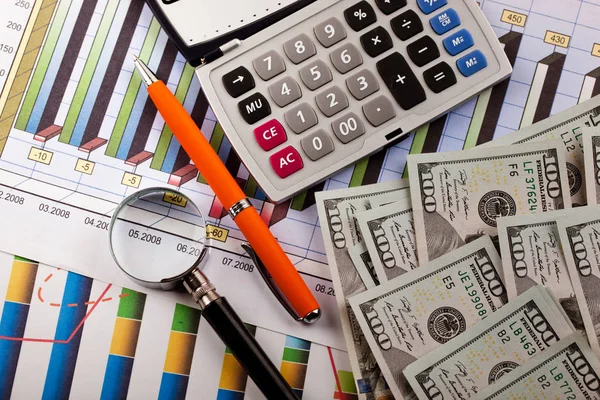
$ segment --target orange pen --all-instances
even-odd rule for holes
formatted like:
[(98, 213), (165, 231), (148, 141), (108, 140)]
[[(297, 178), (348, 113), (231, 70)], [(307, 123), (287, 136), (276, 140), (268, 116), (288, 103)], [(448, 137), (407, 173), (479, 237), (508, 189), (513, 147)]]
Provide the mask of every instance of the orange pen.
[(134, 57), (135, 66), (147, 87), (149, 95), (167, 124), (193, 162), (246, 238), (249, 244), (242, 247), (248, 252), (273, 292), (285, 308), (295, 319), (308, 323), (314, 323), (320, 318), (321, 312), (317, 301), (285, 253), (218, 156), (188, 113), (171, 92), (139, 58)]

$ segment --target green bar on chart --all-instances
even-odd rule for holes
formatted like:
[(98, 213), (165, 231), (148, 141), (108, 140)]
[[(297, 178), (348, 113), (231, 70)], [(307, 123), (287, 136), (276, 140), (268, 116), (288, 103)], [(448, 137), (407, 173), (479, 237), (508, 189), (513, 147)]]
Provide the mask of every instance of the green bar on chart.
[(47, 37), (32, 79), (15, 125), (15, 129), (25, 130), (28, 121), (32, 111), (54, 51), (59, 38), (67, 15), (71, 4), (71, 0), (65, 0), (60, 2), (59, 7), (56, 12), (52, 25)]
[(109, 0), (97, 31), (91, 48), (69, 109), (59, 139), (63, 143), (69, 143), (84, 101), (86, 95), (91, 83), (99, 59), (119, 4), (119, 0)]
[[(416, 130), (411, 147), (409, 154), (421, 154), (429, 128), (429, 125), (425, 125)], [(403, 174), (403, 178), (408, 178), (408, 169), (405, 167)]]
[(364, 158), (356, 163), (353, 172), (350, 182), (349, 187), (357, 187), (362, 185), (362, 182), (366, 172), (368, 163), (370, 158)]
[[(160, 170), (166, 157), (169, 146), (172, 136), (172, 131), (165, 125), (160, 136), (154, 156), (150, 167), (157, 170)], [(184, 103), (183, 102), (193, 79), (195, 68), (188, 64), (187, 63), (180, 78), (175, 94), (175, 96), (180, 103)]]
[[(109, 140), (105, 154), (110, 157), (116, 157), (116, 155), (134, 104), (142, 82), (139, 74), (134, 72), (131, 78), (122, 103), (112, 132)], [(149, 60), (157, 40), (160, 29), (160, 23), (154, 18), (153, 18), (145, 38), (139, 57), (143, 61), (147, 63)]]

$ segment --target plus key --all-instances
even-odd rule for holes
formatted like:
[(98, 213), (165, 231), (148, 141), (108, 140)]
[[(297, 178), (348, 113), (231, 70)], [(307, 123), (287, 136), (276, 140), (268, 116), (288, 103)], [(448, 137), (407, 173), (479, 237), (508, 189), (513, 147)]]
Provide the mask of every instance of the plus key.
[(425, 91), (403, 56), (397, 52), (395, 52), (376, 63), (377, 70), (396, 101), (404, 110), (408, 110), (425, 101), (426, 97)]

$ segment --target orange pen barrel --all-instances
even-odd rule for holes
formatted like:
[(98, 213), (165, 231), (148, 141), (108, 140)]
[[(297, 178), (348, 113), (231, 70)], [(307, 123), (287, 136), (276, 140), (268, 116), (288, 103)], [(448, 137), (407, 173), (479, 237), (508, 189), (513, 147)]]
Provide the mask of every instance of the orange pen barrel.
[[(226, 209), (246, 197), (221, 160), (205, 138), (197, 125), (162, 81), (157, 81), (148, 87), (149, 94), (167, 124), (202, 175)], [(319, 304), (287, 256), (255, 209), (251, 206), (238, 214), (234, 220), (248, 241), (271, 275), (275, 283), (279, 287), (298, 314), (302, 317), (319, 308)]]

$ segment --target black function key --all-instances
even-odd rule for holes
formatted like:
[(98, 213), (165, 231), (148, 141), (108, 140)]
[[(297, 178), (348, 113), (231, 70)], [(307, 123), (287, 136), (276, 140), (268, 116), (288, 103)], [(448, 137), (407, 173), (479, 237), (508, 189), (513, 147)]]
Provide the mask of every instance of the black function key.
[(384, 14), (388, 15), (407, 5), (407, 1), (405, 0), (376, 0), (376, 3), (378, 7)]
[(238, 108), (243, 118), (247, 123), (251, 125), (266, 117), (271, 114), (271, 109), (269, 104), (266, 98), (260, 93), (256, 93), (243, 100), (238, 103)]
[(410, 10), (405, 12), (394, 18), (390, 21), (392, 29), (398, 38), (405, 41), (422, 32), (423, 30), (423, 26), (421, 21), (417, 14), (412, 10)]
[(417, 66), (421, 67), (425, 65), (439, 57), (440, 53), (438, 48), (435, 42), (432, 38), (428, 36), (424, 36), (407, 46), (407, 50), (408, 54), (411, 59)]
[(245, 93), (249, 91), (255, 87), (255, 82), (252, 76), (248, 70), (244, 67), (241, 66), (226, 74), (222, 77), (222, 81), (224, 86), (226, 90), (232, 97), (236, 98)]
[(361, 36), (360, 39), (362, 46), (367, 54), (372, 57), (376, 57), (393, 47), (392, 37), (389, 34), (383, 27), (379, 26)]
[(344, 15), (347, 22), (354, 31), (359, 31), (372, 24), (376, 22), (377, 18), (374, 10), (370, 4), (366, 1), (362, 1), (349, 8), (344, 11)]
[(424, 78), (427, 85), (434, 93), (439, 93), (452, 86), (457, 83), (457, 80), (455, 74), (450, 66), (445, 62), (443, 62), (436, 65), (428, 70), (424, 72)]
[(401, 108), (408, 110), (425, 101), (426, 95), (423, 88), (403, 56), (397, 52), (395, 52), (376, 63), (376, 67), (384, 82)]

